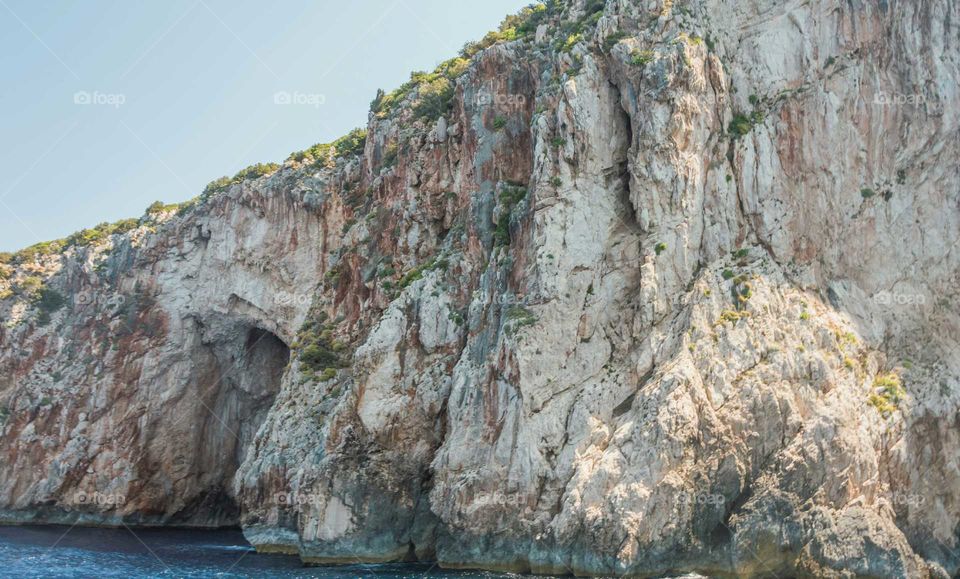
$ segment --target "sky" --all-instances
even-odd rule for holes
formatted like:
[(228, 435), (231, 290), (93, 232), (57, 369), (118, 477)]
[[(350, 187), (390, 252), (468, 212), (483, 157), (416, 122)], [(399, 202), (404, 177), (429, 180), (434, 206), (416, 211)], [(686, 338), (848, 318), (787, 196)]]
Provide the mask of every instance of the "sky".
[(412, 70), (429, 70), (457, 53), (466, 41), (477, 40), (531, 0), (487, 0), (478, 3), (443, 0), (165, 0), (156, 2), (31, 0), (0, 0), (0, 251), (11, 251), (45, 240), (55, 239), (101, 222), (140, 216), (152, 201), (176, 202), (196, 196), (208, 182), (257, 162), (282, 162), (291, 152), (334, 139), (366, 123), (369, 105), (378, 88), (393, 89), (407, 80)]

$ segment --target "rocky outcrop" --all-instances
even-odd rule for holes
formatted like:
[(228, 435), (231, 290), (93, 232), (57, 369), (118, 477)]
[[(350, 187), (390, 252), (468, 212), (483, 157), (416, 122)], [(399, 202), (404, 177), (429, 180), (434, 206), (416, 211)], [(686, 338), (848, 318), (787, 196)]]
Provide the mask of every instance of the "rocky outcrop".
[[(960, 491), (958, 245), (960, 238), (958, 11), (952, 0), (861, 2), (576, 1), (525, 12), (467, 55), (375, 102), (362, 154), (295, 155), (271, 175), (236, 182), (183, 211), (143, 219), (134, 231), (6, 267), (0, 358), (0, 403), (4, 408), (0, 501), (4, 520), (145, 524), (240, 525), (260, 550), (298, 553), (306, 562), (437, 560), (444, 566), (555, 573), (648, 575), (692, 571), (714, 575), (951, 576), (960, 572)], [(28, 293), (30, 276), (67, 299), (59, 309)]]

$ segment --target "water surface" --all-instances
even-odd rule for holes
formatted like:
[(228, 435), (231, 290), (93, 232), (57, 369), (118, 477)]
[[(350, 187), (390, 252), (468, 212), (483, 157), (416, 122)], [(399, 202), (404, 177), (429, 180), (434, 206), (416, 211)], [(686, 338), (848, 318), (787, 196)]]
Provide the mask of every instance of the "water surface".
[(517, 576), (479, 572), (458, 572), (444, 571), (430, 565), (354, 565), (323, 567), (303, 567), (298, 558), (290, 556), (257, 554), (244, 539), (241, 532), (232, 530), (110, 529), (58, 526), (0, 526), (0, 577), (27, 578), (155, 578), (237, 578), (256, 577), (289, 579), (311, 578), (379, 577), (389, 579), (428, 577), (459, 579), (491, 579)]

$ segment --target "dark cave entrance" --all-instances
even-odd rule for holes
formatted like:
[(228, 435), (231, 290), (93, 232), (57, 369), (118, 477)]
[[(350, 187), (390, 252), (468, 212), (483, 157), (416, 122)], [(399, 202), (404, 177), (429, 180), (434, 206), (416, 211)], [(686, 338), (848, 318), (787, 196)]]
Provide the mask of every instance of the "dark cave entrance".
[(231, 527), (239, 524), (240, 511), (233, 488), (235, 474), (244, 460), (280, 389), (281, 380), (290, 358), (290, 348), (276, 334), (257, 326), (241, 325), (230, 332), (232, 339), (206, 344), (207, 358), (213, 365), (212, 371), (205, 376), (204, 394), (198, 401), (198, 432), (193, 470), (200, 488), (198, 493), (171, 519), (170, 524), (211, 527)]

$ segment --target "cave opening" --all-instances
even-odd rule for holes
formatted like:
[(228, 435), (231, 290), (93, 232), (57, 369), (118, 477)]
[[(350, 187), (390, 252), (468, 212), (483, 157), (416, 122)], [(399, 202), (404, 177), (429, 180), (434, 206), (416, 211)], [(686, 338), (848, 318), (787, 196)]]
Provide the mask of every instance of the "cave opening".
[(208, 376), (208, 394), (198, 399), (203, 417), (198, 434), (194, 468), (198, 485), (197, 493), (175, 516), (171, 523), (207, 527), (234, 527), (239, 524), (240, 510), (234, 491), (234, 476), (244, 460), (280, 389), (282, 377), (290, 358), (290, 347), (274, 333), (258, 326), (242, 326), (231, 332), (233, 339), (210, 346), (215, 370)]

